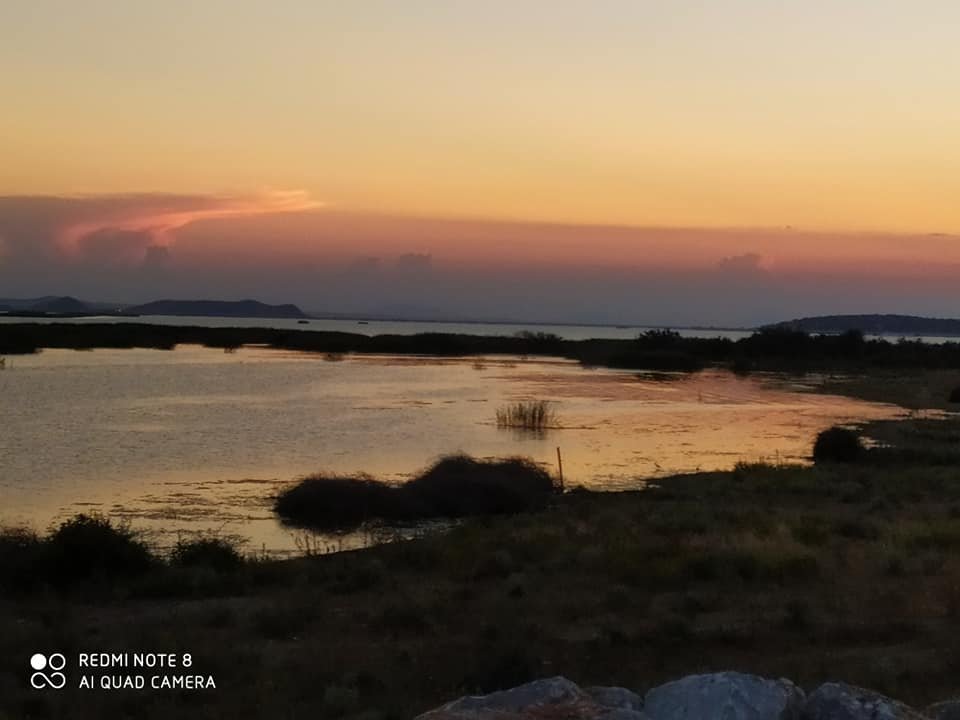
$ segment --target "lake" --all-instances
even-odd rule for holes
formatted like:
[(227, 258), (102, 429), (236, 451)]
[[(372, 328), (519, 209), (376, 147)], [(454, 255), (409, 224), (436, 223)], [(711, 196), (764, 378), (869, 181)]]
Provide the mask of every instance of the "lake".
[[(899, 415), (897, 407), (820, 394), (775, 375), (736, 376), (724, 371), (707, 371), (687, 376), (583, 368), (571, 361), (556, 359), (350, 356), (335, 362), (318, 355), (248, 347), (233, 352), (183, 345), (175, 350), (48, 350), (36, 355), (10, 357), (0, 376), (0, 410), (4, 424), (0, 439), (0, 523), (30, 525), (39, 530), (78, 511), (96, 511), (130, 520), (135, 527), (149, 530), (160, 545), (175, 542), (177, 534), (212, 530), (246, 538), (248, 548), (280, 553), (295, 549), (299, 537), (273, 519), (269, 499), (280, 486), (313, 471), (362, 472), (400, 482), (443, 454), (461, 451), (483, 457), (525, 454), (556, 469), (557, 447), (561, 450), (566, 483), (602, 489), (637, 488), (644, 479), (685, 471), (731, 468), (737, 461), (806, 461), (815, 433), (838, 422)], [(562, 428), (537, 435), (496, 428), (496, 407), (523, 398), (552, 400)]]

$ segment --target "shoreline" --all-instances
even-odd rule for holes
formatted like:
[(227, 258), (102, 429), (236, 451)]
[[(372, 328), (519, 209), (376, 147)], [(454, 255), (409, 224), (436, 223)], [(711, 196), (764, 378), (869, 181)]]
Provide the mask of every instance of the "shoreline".
[(195, 344), (229, 350), (252, 345), (333, 355), (346, 353), (445, 356), (515, 355), (563, 357), (585, 365), (623, 369), (691, 372), (711, 366), (725, 367), (739, 373), (769, 370), (789, 372), (857, 372), (914, 369), (960, 369), (960, 343), (933, 344), (908, 340), (867, 339), (860, 333), (852, 332), (839, 335), (813, 335), (788, 329), (768, 328), (739, 339), (686, 337), (667, 330), (649, 330), (632, 339), (592, 339), (570, 340), (544, 332), (521, 332), (511, 336), (429, 333), (409, 335), (367, 335), (349, 332), (296, 329), (185, 326), (138, 323), (11, 323), (0, 325), (0, 355), (32, 354), (47, 349), (146, 348), (171, 350), (179, 344)]

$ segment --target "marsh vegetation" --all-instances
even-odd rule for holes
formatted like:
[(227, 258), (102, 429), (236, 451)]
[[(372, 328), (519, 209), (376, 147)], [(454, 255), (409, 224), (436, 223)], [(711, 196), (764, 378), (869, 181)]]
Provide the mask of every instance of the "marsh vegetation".
[(497, 426), (503, 428), (536, 431), (544, 431), (558, 426), (557, 414), (552, 402), (543, 400), (531, 400), (527, 401), (518, 401), (497, 409), (495, 417)]
[(291, 525), (331, 531), (353, 530), (366, 523), (407, 523), (426, 519), (519, 513), (543, 509), (550, 498), (560, 490), (557, 482), (543, 467), (525, 458), (477, 459), (464, 455), (450, 455), (442, 458), (409, 481), (399, 484), (384, 483), (365, 475), (345, 476), (320, 473), (304, 478), (278, 494), (274, 508), (279, 517)]

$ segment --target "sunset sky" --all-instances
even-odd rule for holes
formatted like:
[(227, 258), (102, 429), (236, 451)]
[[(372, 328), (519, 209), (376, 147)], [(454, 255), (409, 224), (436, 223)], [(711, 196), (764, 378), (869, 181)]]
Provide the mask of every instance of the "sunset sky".
[(960, 316), (960, 144), (959, 44), (960, 4), (951, 0), (725, 0), (459, 1), (171, 0), (164, 2), (35, 0), (0, 3), (0, 296), (72, 293), (122, 302), (162, 296), (254, 296), (323, 311), (582, 321), (745, 324), (820, 312), (906, 312)]

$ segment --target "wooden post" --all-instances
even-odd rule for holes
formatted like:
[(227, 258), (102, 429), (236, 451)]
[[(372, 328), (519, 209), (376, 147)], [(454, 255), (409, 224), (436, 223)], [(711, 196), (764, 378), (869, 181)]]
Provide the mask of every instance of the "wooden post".
[(557, 451), (557, 455), (559, 474), (560, 488), (562, 492), (564, 489), (564, 482), (562, 460), (560, 448), (561, 447), (557, 446), (556, 451)]

